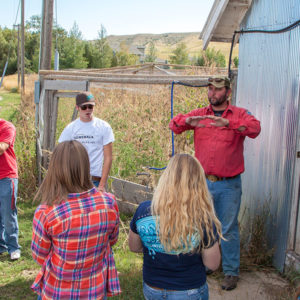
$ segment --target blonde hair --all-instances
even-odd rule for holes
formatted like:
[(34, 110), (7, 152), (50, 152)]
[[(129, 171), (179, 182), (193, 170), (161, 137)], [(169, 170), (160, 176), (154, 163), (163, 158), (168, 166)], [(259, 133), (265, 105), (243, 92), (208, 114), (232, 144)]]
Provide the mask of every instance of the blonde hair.
[[(206, 247), (212, 243), (216, 238), (213, 228), (213, 223), (219, 235), (221, 238), (221, 225), (215, 214), (212, 202), (211, 196), (208, 190), (204, 171), (198, 160), (189, 154), (176, 154), (170, 161), (166, 169), (160, 178), (154, 193), (151, 208), (152, 215), (156, 217), (156, 227), (161, 243), (167, 251), (176, 251), (180, 250), (181, 253), (196, 251), (200, 252), (202, 247)], [(207, 243), (203, 241), (204, 232), (207, 232)], [(199, 243), (196, 244), (191, 240), (198, 236)]]
[(58, 204), (67, 199), (68, 193), (80, 193), (88, 190), (93, 187), (90, 176), (90, 167), (88, 153), (82, 144), (76, 141), (67, 141), (61, 143), (56, 146), (51, 157), (47, 173), (34, 199), (40, 199), (42, 203), (49, 205)]

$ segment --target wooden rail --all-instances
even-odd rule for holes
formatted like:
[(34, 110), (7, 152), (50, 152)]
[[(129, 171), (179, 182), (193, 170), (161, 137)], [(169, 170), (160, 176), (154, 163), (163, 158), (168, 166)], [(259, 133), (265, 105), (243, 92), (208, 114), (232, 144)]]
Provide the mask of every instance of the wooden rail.
[(100, 73), (90, 72), (86, 73), (84, 72), (62, 71), (55, 71), (41, 70), (39, 73), (43, 80), (67, 80), (78, 81), (101, 82), (107, 83), (138, 84), (170, 84), (174, 81), (178, 81), (194, 85), (206, 85), (208, 77), (207, 76), (185, 75), (173, 75), (169, 74), (161, 75), (153, 75), (131, 74), (122, 74)]

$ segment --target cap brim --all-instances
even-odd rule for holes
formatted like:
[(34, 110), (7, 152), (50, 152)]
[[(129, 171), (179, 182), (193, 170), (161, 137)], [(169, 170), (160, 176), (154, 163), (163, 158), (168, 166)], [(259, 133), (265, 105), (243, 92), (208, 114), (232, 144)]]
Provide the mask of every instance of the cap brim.
[(212, 85), (217, 88), (227, 87), (229, 86), (222, 84), (224, 83), (218, 83), (220, 84), (213, 82), (209, 82), (208, 86), (209, 85)]
[(95, 105), (95, 101), (91, 100), (93, 101), (88, 101), (80, 104), (80, 106), (85, 105), (92, 104), (90, 105)]

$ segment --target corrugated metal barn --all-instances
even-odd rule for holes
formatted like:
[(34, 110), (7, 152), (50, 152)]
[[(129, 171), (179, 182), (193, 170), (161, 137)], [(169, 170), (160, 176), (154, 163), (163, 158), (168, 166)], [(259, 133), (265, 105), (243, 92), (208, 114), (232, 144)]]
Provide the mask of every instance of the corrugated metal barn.
[(205, 49), (211, 41), (223, 41), (231, 42), (235, 31), (244, 31), (239, 34), (239, 61), (236, 97), (236, 105), (246, 108), (261, 121), (262, 131), (259, 137), (254, 140), (246, 139), (245, 150), (246, 171), (243, 175), (243, 197), (240, 215), (242, 228), (247, 229), (243, 233), (252, 232), (248, 226), (252, 226), (257, 216), (262, 216), (264, 220), (266, 235), (270, 249), (274, 250), (274, 265), (282, 272), (286, 265), (293, 263), (295, 268), (299, 269), (300, 246), (300, 224), (299, 193), (300, 169), (300, 123), (299, 119), (300, 99), (300, 0), (215, 0), (209, 16), (200, 37), (203, 41)]

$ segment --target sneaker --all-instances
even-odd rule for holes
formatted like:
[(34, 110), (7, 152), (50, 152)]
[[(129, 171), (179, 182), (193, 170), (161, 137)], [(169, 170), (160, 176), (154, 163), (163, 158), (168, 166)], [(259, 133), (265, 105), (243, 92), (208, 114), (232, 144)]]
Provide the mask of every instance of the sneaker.
[(16, 260), (20, 258), (21, 254), (20, 250), (16, 250), (14, 251), (10, 254), (11, 260)]
[(221, 286), (223, 290), (227, 290), (227, 291), (235, 289), (237, 287), (238, 277), (239, 276), (225, 275), (225, 277), (223, 281)]

